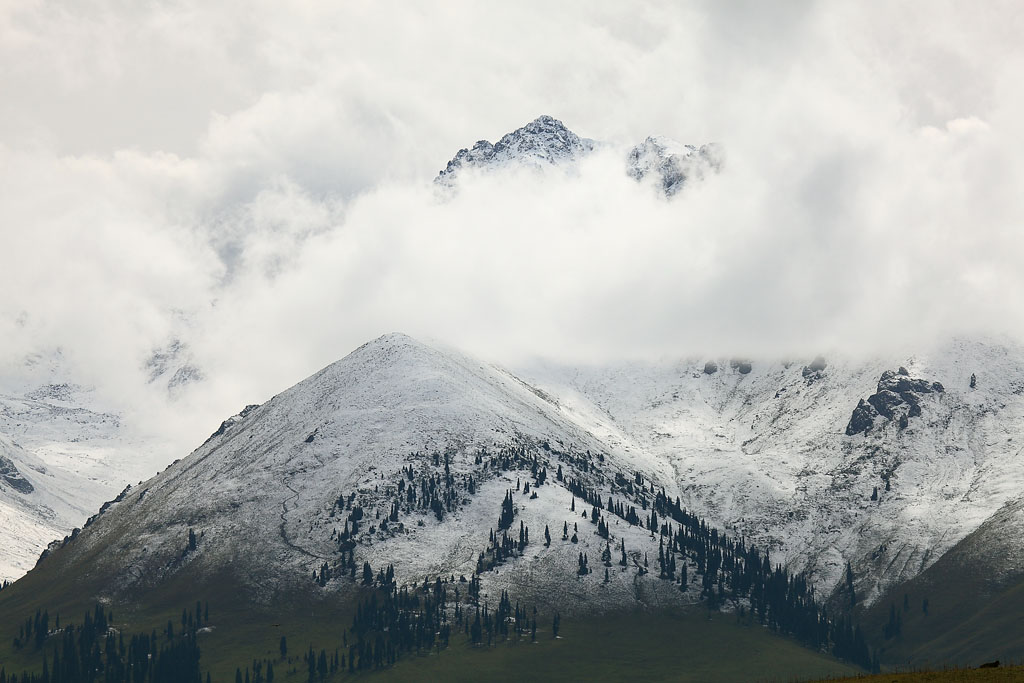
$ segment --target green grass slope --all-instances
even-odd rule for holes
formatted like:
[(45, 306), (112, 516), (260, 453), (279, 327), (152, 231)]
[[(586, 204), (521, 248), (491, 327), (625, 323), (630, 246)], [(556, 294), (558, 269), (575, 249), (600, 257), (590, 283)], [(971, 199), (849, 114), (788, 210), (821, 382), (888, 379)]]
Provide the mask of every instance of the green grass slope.
[[(550, 622), (539, 623), (536, 643), (527, 636), (488, 647), (471, 647), (462, 633), (455, 636), (448, 650), (404, 657), (392, 669), (353, 675), (343, 671), (328, 680), (364, 679), (386, 681), (434, 681), (521, 680), (524, 674), (535, 680), (582, 679), (598, 681), (642, 680), (655, 681), (782, 681), (854, 674), (857, 669), (734, 616), (698, 609), (688, 613), (626, 613), (563, 621), (559, 639), (552, 638)], [(183, 607), (194, 611), (196, 601), (209, 604), (210, 630), (199, 635), (202, 672), (210, 672), (212, 681), (232, 683), (237, 666), (244, 670), (254, 659), (274, 661), (275, 681), (306, 682), (308, 672), (301, 656), (310, 649), (345, 653), (341, 637), (352, 621), (356, 593), (324, 599), (322, 593), (298, 591), (263, 605), (250, 601), (231, 576), (199, 577), (182, 573), (172, 581), (123, 602), (103, 604), (105, 610), (113, 612), (115, 628), (127, 634), (163, 630), (169, 620), (179, 629)], [(13, 648), (20, 624), (39, 609), (48, 609), (52, 621), (58, 611), (63, 623), (81, 623), (83, 612), (93, 609), (99, 582), (87, 574), (68, 576), (62, 564), (46, 562), (7, 590), (0, 591), (0, 663), (8, 672), (41, 671), (41, 651), (51, 652), (52, 646)], [(290, 650), (286, 659), (279, 659), (280, 637), (285, 636)]]
[(855, 673), (856, 668), (807, 649), (760, 626), (738, 622), (734, 616), (700, 611), (686, 614), (620, 614), (564, 622), (558, 640), (552, 639), (549, 631), (539, 631), (536, 644), (527, 639), (482, 649), (473, 649), (461, 643), (438, 655), (422, 656), (403, 660), (391, 669), (374, 675), (372, 681), (452, 681), (555, 680), (628, 681), (787, 681)]
[(935, 670), (929, 670), (905, 672), (893, 672), (874, 675), (860, 675), (852, 677), (820, 679), (832, 683), (988, 683), (1008, 683), (1024, 680), (1024, 666), (1003, 666), (996, 668), (986, 668)]
[[(1024, 574), (1015, 569), (1015, 547), (1021, 541), (1013, 527), (996, 516), (989, 522), (963, 540), (918, 577), (896, 588), (859, 616), (867, 638), (879, 651), (882, 664), (906, 669), (949, 666), (974, 667), (989, 661), (1024, 661)], [(899, 620), (898, 633), (886, 632), (894, 611)]]

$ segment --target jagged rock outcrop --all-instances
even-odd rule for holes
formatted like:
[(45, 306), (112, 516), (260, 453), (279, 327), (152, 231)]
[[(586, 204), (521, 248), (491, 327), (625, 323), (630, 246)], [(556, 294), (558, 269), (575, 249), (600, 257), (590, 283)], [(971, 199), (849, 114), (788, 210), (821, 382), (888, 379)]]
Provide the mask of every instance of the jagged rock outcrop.
[(504, 166), (511, 163), (540, 167), (577, 161), (595, 148), (595, 141), (577, 136), (560, 121), (548, 115), (542, 115), (530, 123), (503, 136), (498, 142), (493, 144), (486, 140), (480, 140), (468, 149), (461, 149), (434, 180), (436, 184), (451, 185), (462, 170), (466, 168), (484, 169)]
[(874, 393), (865, 400), (861, 399), (852, 414), (846, 430), (848, 436), (866, 433), (872, 429), (876, 417), (883, 417), (889, 420), (899, 420), (901, 428), (906, 428), (909, 418), (917, 417), (922, 414), (921, 395), (944, 392), (942, 383), (910, 378), (907, 369), (901, 366), (897, 372), (887, 370), (881, 376)]

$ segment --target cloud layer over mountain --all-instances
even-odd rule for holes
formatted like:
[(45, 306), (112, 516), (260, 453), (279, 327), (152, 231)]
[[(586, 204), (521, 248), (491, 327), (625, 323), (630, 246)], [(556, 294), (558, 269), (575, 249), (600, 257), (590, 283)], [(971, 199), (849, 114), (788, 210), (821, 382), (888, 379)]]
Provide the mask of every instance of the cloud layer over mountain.
[[(60, 346), (84, 380), (165, 423), (188, 425), (167, 435), (191, 446), (210, 421), (279, 389), (389, 329), (449, 340), (485, 356), (512, 361), (534, 354), (576, 359), (713, 352), (794, 353), (916, 344), (942, 334), (990, 331), (1022, 335), (1024, 322), (1009, 306), (1024, 295), (1023, 185), (1024, 53), (1018, 45), (1024, 19), (1015, 2), (989, 3), (981, 8), (934, 2), (838, 6), (833, 3), (650, 3), (641, 9), (613, 2), (483, 6), (478, 3), (217, 3), (25, 2), (0, 7), (0, 262), (2, 361), (15, 364), (29, 351)], [(440, 198), (430, 181), (459, 148), (498, 137), (545, 112), (583, 136), (610, 142), (572, 172), (467, 175), (453, 198)], [(721, 142), (728, 157), (721, 173), (667, 201), (624, 175), (622, 152), (652, 133), (689, 143)], [(184, 340), (207, 379), (170, 406), (145, 385), (145, 359), (171, 339)]]

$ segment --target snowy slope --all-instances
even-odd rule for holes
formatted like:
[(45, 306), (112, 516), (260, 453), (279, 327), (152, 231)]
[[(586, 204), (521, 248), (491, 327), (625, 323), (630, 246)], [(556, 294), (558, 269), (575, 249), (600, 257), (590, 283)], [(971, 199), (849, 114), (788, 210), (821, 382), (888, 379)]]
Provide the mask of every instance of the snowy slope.
[[(231, 420), (190, 456), (129, 493), (49, 561), (73, 564), (77, 558), (92, 557), (99, 565), (88, 572), (113, 577), (108, 591), (118, 593), (153, 585), (187, 566), (206, 573), (232, 568), (255, 594), (268, 598), (297, 582), (311, 587), (311, 577), (326, 561), (335, 569), (350, 510), (361, 507), (365, 516), (353, 541), (358, 548), (358, 562), (369, 561), (375, 570), (393, 562), (400, 582), (422, 582), (424, 576), (471, 576), (496, 524), (505, 492), (515, 489), (516, 524), (528, 525), (532, 540), (523, 559), (484, 576), (484, 593), (496, 594), (501, 588), (515, 587), (519, 596), (539, 595), (557, 583), (567, 609), (580, 609), (581, 581), (600, 585), (601, 592), (588, 598), (587, 609), (625, 601), (680, 601), (688, 599), (669, 583), (652, 578), (640, 582), (627, 568), (616, 568), (612, 580), (577, 574), (579, 552), (584, 552), (594, 564), (606, 543), (595, 535), (596, 526), (581, 518), (585, 505), (572, 512), (573, 497), (556, 479), (557, 468), (596, 486), (617, 474), (631, 480), (640, 461), (635, 454), (608, 451), (588, 429), (567, 418), (561, 406), (502, 370), (448, 350), (423, 344), (402, 335), (388, 335), (372, 342), (260, 406), (251, 406)], [(398, 519), (386, 525), (400, 483), (416, 489), (450, 474), (457, 504), (439, 520), (433, 511), (403, 501)], [(611, 543), (624, 543), (637, 563), (658, 548), (652, 533), (615, 523)], [(528, 495), (516, 485), (534, 481), (525, 462), (536, 457), (548, 480)], [(561, 540), (562, 525), (580, 524), (579, 544)], [(199, 537), (194, 551), (185, 553), (189, 528)], [(558, 541), (547, 548), (542, 543), (545, 524)], [(498, 468), (502, 457), (517, 459), (519, 464)], [(348, 582), (337, 582), (324, 589), (344, 588)]]
[(119, 416), (102, 405), (92, 389), (69, 382), (66, 364), (59, 350), (30, 356), (20, 368), (4, 368), (0, 402), (0, 470), (7, 462), (26, 485), (0, 475), (0, 524), (3, 530), (0, 557), (0, 581), (15, 579), (30, 569), (48, 544), (77, 528), (106, 501), (114, 497), (128, 482), (150, 477), (161, 457), (154, 445), (129, 436)]
[[(478, 554), (486, 547), (507, 490), (514, 489), (516, 520), (528, 526), (532, 541), (520, 559), (483, 574), (485, 593), (513, 587), (522, 597), (553, 591), (564, 597), (563, 609), (601, 606), (694, 599), (665, 583), (615, 566), (608, 584), (575, 574), (580, 551), (594, 561), (604, 549), (581, 501), (569, 512), (573, 498), (554, 470), (640, 508), (647, 488), (661, 489), (733, 536), (772, 550), (773, 559), (809, 573), (823, 595), (838, 585), (847, 561), (853, 564), (858, 594), (865, 603), (923, 570), (1018, 494), (1024, 471), (1017, 435), (1024, 427), (1024, 351), (1017, 346), (956, 340), (923, 355), (858, 362), (831, 358), (781, 364), (723, 358), (578, 369), (538, 366), (514, 375), (453, 350), (392, 334), (369, 343), (287, 391), (230, 419), (194, 454), (132, 491), (54, 559), (69, 563), (96, 547), (118, 548), (100, 557), (117, 593), (157, 583), (186, 565), (206, 571), (239, 569), (255, 591), (268, 595), (313, 575), (326, 561), (336, 573), (339, 550), (357, 547), (357, 558), (378, 569), (393, 562), (399, 582), (420, 582), (429, 575), (472, 575)], [(920, 389), (874, 418), (870, 429), (847, 434), (859, 403), (901, 383)], [(400, 495), (451, 475), (456, 503), (438, 517)], [(648, 532), (610, 517), (612, 546), (625, 542), (633, 569), (645, 553), (656, 558), (657, 542)], [(548, 470), (548, 480), (528, 497), (518, 486), (531, 480), (530, 458)], [(561, 527), (580, 524), (579, 544), (561, 543)], [(345, 536), (354, 507), (366, 514), (354, 536)], [(639, 496), (622, 484), (638, 473), (646, 483)], [(189, 527), (200, 537), (196, 551), (184, 553)], [(556, 541), (549, 549), (538, 542), (547, 524)], [(394, 519), (387, 521), (395, 501), (402, 503)]]
[[(394, 562), (399, 582), (422, 581), (426, 575), (471, 576), (509, 489), (514, 490), (515, 523), (528, 525), (532, 541), (519, 559), (483, 575), (485, 593), (511, 587), (521, 596), (559, 594), (566, 610), (578, 609), (584, 594), (589, 607), (693, 600), (666, 582), (631, 571), (644, 555), (657, 557), (658, 539), (610, 516), (612, 546), (625, 542), (631, 570), (614, 567), (609, 580), (576, 574), (579, 551), (595, 562), (604, 546), (591, 523), (578, 516), (588, 510), (555, 476), (556, 471), (640, 508), (661, 488), (715, 526), (771, 551), (774, 559), (810, 573), (821, 594), (829, 594), (851, 561), (861, 601), (870, 602), (886, 588), (914, 577), (1018, 494), (1024, 471), (1017, 437), (1024, 426), (1024, 349), (1008, 344), (953, 341), (914, 358), (892, 357), (862, 363), (833, 358), (781, 363), (722, 359), (576, 368), (541, 365), (511, 373), (443, 347), (388, 334), (268, 401), (230, 419), (194, 453), (133, 490), (53, 559), (70, 564), (99, 546), (118, 550), (99, 554), (100, 574), (116, 577), (109, 590), (117, 593), (151, 585), (187, 566), (200, 571), (238, 570), (256, 593), (268, 596), (297, 581), (306, 585), (325, 562), (337, 574), (339, 553), (352, 548), (376, 570)], [(404, 496), (410, 487), (421, 493), (451, 476), (452, 503), (438, 515)], [(531, 461), (547, 471), (547, 481), (527, 495), (520, 485), (534, 481)], [(852, 418), (862, 402), (881, 407), (865, 424)], [(578, 545), (561, 541), (561, 528), (580, 525)], [(346, 534), (355, 507), (365, 514), (356, 533)], [(556, 540), (549, 548), (539, 543), (546, 524)], [(199, 537), (195, 551), (185, 552), (190, 527)], [(640, 491), (626, 485), (638, 472), (645, 483)]]
[[(83, 518), (89, 514), (89, 509), (80, 507), (82, 498), (78, 493), (75, 478), (59, 470), (49, 468), (40, 460), (4, 436), (0, 434), (0, 527), (5, 551), (0, 559), (0, 580), (12, 580), (32, 567), (41, 550), (51, 539), (67, 534), (66, 520)], [(93, 504), (94, 500), (86, 500), (85, 504)]]
[[(889, 358), (860, 364), (836, 359), (813, 371), (809, 363), (751, 363), (749, 369), (727, 359), (580, 369), (537, 367), (522, 372), (530, 381), (578, 409), (582, 420), (607, 426), (601, 437), (627, 452), (640, 453), (658, 467), (671, 467), (670, 495), (681, 495), (684, 505), (706, 516), (710, 522), (773, 549), (795, 569), (808, 571), (821, 589), (830, 590), (838, 582), (847, 561), (853, 562), (859, 594), (869, 602), (887, 587), (915, 576), (1019, 492), (1024, 473), (1019, 435), (1024, 427), (1024, 351), (1018, 346), (956, 340), (913, 358)], [(899, 424), (909, 405), (896, 406), (892, 419), (877, 415), (869, 432), (846, 435), (857, 403), (879, 393), (879, 380), (884, 372), (896, 373), (904, 365), (911, 378), (941, 383), (945, 390), (919, 394), (920, 413)], [(972, 372), (977, 375), (976, 389), (969, 388)], [(879, 500), (870, 500), (876, 486)]]

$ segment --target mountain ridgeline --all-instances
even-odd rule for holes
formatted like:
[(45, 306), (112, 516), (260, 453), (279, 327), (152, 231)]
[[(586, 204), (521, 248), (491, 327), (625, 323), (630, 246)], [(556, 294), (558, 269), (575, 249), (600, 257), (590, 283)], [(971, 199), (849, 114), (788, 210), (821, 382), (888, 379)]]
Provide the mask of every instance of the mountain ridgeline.
[[(579, 136), (557, 119), (544, 115), (503, 136), (495, 144), (483, 139), (458, 152), (437, 175), (434, 182), (439, 186), (451, 188), (457, 184), (459, 175), (467, 170), (490, 173), (512, 168), (543, 169), (553, 167), (572, 168), (596, 150), (608, 144)], [(696, 182), (722, 169), (725, 155), (720, 145), (713, 143), (698, 146), (681, 144), (665, 136), (651, 136), (629, 150), (624, 160), (624, 172), (638, 182), (652, 181), (664, 197), (671, 197), (680, 192), (686, 184)]]
[[(200, 601), (250, 623), (259, 615), (323, 644), (324, 657), (307, 651), (304, 661), (315, 674), (324, 660), (325, 676), (391, 666), (404, 657), (464, 640), (469, 647), (551, 636), (597, 615), (722, 610), (742, 625), (756, 625), (867, 670), (888, 661), (928, 661), (928, 647), (910, 652), (908, 629), (874, 616), (906, 585), (939, 586), (930, 576), (979, 557), (981, 548), (1003, 548), (985, 555), (985, 574), (1001, 578), (984, 596), (1012, 590), (1021, 570), (1007, 561), (1012, 551), (992, 541), (1017, 522), (1014, 482), (1022, 475), (1011, 434), (1024, 418), (1017, 388), (1024, 386), (1013, 347), (956, 341), (889, 371), (892, 361), (776, 363), (723, 359), (586, 369), (537, 367), (514, 374), (449, 349), (395, 334), (379, 338), (266, 402), (229, 419), (195, 452), (106, 504), (83, 529), (52, 545), (29, 575), (0, 591), (1, 622), (16, 627), (37, 613), (90, 613), (96, 604), (117, 606), (129, 632)], [(208, 637), (219, 657), (206, 672), (276, 670), (281, 678), (298, 665), (217, 644), (224, 635), (186, 612), (183, 628), (136, 645), (161, 658), (162, 647), (185, 658)], [(15, 645), (8, 659), (40, 674), (77, 645), (58, 645), (79, 632), (45, 628), (0, 635)], [(951, 609), (945, 589), (915, 589), (916, 609), (927, 600), (934, 615)], [(91, 669), (122, 666), (131, 651), (103, 648)], [(309, 631), (310, 614), (348, 628)], [(1001, 643), (1005, 657), (1022, 650), (1019, 640)], [(960, 662), (982, 654), (970, 649), (952, 653)]]

